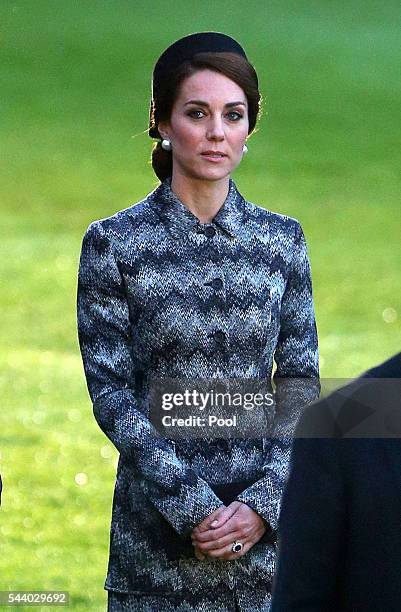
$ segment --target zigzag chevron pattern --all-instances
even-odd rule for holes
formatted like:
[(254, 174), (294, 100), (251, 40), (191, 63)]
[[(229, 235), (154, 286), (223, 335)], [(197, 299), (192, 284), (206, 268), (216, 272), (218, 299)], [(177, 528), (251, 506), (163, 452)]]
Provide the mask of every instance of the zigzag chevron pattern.
[[(309, 262), (303, 232), (297, 220), (268, 211), (244, 199), (231, 179), (227, 198), (211, 224), (202, 224), (173, 193), (168, 178), (141, 202), (90, 224), (83, 238), (78, 278), (77, 307), (78, 333), (85, 374), (96, 421), (120, 453), (113, 500), (108, 571), (104, 587), (109, 591), (109, 610), (206, 612), (219, 611), (265, 612), (270, 609), (270, 593), (275, 564), (275, 546), (264, 537), (237, 561), (198, 561), (194, 556), (189, 535), (193, 528), (223, 503), (212, 487), (240, 483), (244, 484), (236, 498), (251, 506), (275, 531), (288, 467), (291, 435), (302, 405), (318, 397), (318, 351)], [(283, 401), (275, 416), (276, 437), (211, 442), (205, 439), (171, 441), (158, 436), (149, 418), (146, 398), (152, 378), (271, 379), (274, 359), (276, 367), (277, 398), (291, 396), (291, 402)]]

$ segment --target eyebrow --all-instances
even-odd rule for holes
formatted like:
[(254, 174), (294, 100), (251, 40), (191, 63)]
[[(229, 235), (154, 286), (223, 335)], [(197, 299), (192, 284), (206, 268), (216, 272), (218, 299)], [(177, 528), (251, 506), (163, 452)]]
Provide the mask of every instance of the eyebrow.
[[(190, 100), (183, 105), (193, 104), (202, 106), (207, 107), (209, 108), (209, 104), (207, 102), (200, 100)], [(228, 108), (234, 107), (240, 105), (246, 106), (246, 103), (243, 101), (236, 101), (234, 102), (230, 102), (224, 105)]]

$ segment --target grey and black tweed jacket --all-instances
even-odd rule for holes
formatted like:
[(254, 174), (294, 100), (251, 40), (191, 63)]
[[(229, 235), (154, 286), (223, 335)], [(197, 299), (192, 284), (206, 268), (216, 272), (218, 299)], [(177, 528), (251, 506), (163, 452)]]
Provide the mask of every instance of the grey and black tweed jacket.
[[(146, 409), (146, 391), (152, 378), (271, 378), (274, 358), (277, 379), (313, 381), (303, 400), (309, 402), (318, 396), (318, 351), (309, 262), (302, 228), (296, 219), (276, 214), (243, 199), (231, 178), (227, 198), (211, 224), (202, 224), (171, 190), (171, 179), (167, 179), (142, 201), (113, 215), (90, 224), (83, 238), (78, 278), (77, 308), (79, 341), (88, 388), (97, 424), (120, 452), (113, 500), (109, 564), (104, 589), (137, 597), (171, 597), (188, 603), (186, 609), (268, 611), (275, 563), (275, 546), (265, 536), (242, 557), (234, 561), (196, 560), (189, 536), (192, 529), (223, 503), (217, 492), (246, 483), (233, 497), (249, 505), (276, 530), (282, 492), (287, 475), (291, 441), (286, 437), (211, 441), (197, 440), (173, 442), (156, 434)], [(288, 423), (281, 428), (288, 434)], [(205, 600), (204, 608), (195, 607)]]

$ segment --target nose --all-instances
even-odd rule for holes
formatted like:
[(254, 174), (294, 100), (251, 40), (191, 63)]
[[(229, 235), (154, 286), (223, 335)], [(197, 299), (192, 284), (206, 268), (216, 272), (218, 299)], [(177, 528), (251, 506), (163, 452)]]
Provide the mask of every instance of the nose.
[(207, 133), (206, 135), (209, 140), (214, 140), (219, 141), (224, 140), (225, 136), (223, 121), (221, 117), (213, 116), (215, 117), (211, 117), (207, 127)]

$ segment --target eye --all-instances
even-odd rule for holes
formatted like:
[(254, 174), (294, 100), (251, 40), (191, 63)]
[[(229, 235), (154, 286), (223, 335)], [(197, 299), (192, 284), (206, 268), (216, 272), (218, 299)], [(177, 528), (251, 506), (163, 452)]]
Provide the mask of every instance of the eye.
[(243, 116), (240, 112), (236, 111), (230, 111), (227, 115), (231, 122), (232, 121), (236, 121), (240, 120)]
[(189, 116), (195, 119), (201, 119), (206, 114), (201, 110), (197, 109), (193, 109), (195, 110), (192, 110), (187, 113), (188, 115)]

